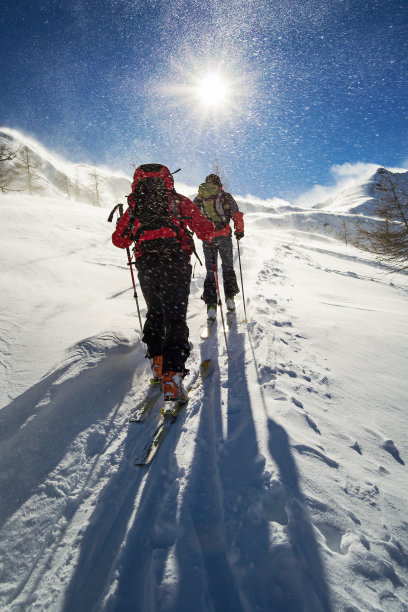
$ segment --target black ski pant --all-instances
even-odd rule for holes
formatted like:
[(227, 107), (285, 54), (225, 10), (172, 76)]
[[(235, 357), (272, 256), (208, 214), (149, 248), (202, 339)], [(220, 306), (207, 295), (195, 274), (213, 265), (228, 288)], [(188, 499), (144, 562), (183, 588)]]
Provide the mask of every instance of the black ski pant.
[(239, 291), (236, 276), (233, 265), (233, 254), (231, 233), (227, 236), (218, 236), (213, 239), (211, 243), (204, 241), (203, 248), (207, 273), (204, 283), (204, 290), (202, 298), (206, 304), (218, 302), (216, 288), (216, 283), (213, 267), (214, 261), (217, 268), (218, 262), (218, 252), (221, 260), (224, 291), (225, 298), (235, 296)]
[(190, 262), (190, 255), (181, 249), (174, 252), (163, 252), (146, 253), (136, 260), (136, 266), (140, 284), (147, 307), (146, 321), (143, 330), (143, 340), (147, 346), (147, 356), (152, 357), (163, 354), (163, 371), (184, 372), (184, 364), (190, 352), (189, 341), (189, 330), (186, 322), (188, 301), (192, 268)]

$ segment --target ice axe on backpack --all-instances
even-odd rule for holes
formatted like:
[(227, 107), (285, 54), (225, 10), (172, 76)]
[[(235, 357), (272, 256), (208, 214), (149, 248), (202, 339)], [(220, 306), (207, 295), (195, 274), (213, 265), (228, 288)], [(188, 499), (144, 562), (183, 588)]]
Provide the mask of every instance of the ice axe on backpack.
[[(126, 248), (128, 260), (128, 267), (129, 265), (131, 275), (134, 292), (134, 298), (135, 298), (141, 333), (143, 333), (143, 328), (137, 293), (136, 289), (136, 285), (132, 265), (135, 265), (135, 262), (133, 262), (129, 247)], [(119, 212), (118, 221), (123, 214), (123, 209), (124, 205), (122, 203), (118, 203), (112, 210), (108, 218), (108, 222), (112, 222), (114, 214), (117, 209)]]

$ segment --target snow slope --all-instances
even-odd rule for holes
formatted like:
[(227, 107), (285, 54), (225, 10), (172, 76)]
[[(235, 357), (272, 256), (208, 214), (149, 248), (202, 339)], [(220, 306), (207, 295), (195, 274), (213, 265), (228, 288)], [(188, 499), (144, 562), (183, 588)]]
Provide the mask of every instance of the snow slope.
[(397, 186), (396, 193), (403, 202), (408, 196), (408, 171), (401, 169), (390, 170), (385, 168), (380, 167), (373, 173), (369, 172), (366, 177), (354, 181), (349, 185), (342, 189), (337, 190), (334, 194), (322, 203), (316, 204), (314, 208), (348, 213), (368, 215), (373, 214), (373, 209), (375, 204), (387, 201), (387, 194), (389, 197), (391, 181)]
[(0, 127), (0, 146), (6, 146), (8, 151), (19, 153), (11, 161), (5, 163), (5, 169), (12, 176), (12, 180), (7, 186), (7, 191), (14, 192), (28, 192), (27, 174), (22, 167), (22, 154), (25, 149), (28, 153), (29, 162), (32, 167), (32, 191), (34, 195), (55, 196), (69, 200), (89, 203), (99, 206), (110, 206), (111, 202), (119, 202), (124, 196), (130, 192), (131, 179), (122, 172), (114, 172), (107, 168), (96, 167), (88, 164), (76, 164), (68, 162), (57, 155), (49, 151), (34, 139), (16, 130), (5, 127)]
[(375, 263), (371, 257), (317, 230), (331, 211), (291, 211), (287, 224), (255, 201), (245, 215), (246, 237), (240, 242), (248, 322), (243, 322), (242, 295), (237, 320), (228, 335), (230, 357), (228, 361), (220, 323), (210, 340), (199, 341), (205, 314), (200, 298), (204, 271), (197, 265), (189, 306), (189, 327), (194, 348), (188, 364), (193, 375), (204, 358), (212, 358), (215, 372), (195, 391), (149, 469), (133, 466), (155, 428), (160, 401), (144, 424), (128, 424), (128, 414), (146, 393), (149, 370), (141, 340), (125, 254), (110, 245), (111, 226), (106, 222), (109, 210), (57, 198), (1, 195), (0, 342), (1, 387), (0, 434), (0, 609), (10, 611), (216, 611), (349, 612), (408, 611), (408, 569), (407, 404), (408, 278)]

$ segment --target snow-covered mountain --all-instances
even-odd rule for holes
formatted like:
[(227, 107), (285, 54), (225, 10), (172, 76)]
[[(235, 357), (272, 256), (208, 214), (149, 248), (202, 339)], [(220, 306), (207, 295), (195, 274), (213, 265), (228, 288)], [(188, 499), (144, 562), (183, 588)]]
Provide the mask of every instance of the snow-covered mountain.
[(384, 202), (385, 196), (390, 190), (390, 179), (396, 186), (396, 192), (398, 196), (407, 199), (408, 197), (408, 171), (394, 171), (380, 167), (375, 173), (371, 173), (343, 189), (338, 190), (335, 194), (322, 203), (316, 204), (314, 208), (335, 211), (341, 213), (349, 213), (363, 215), (373, 215), (373, 211), (377, 209), (379, 203)]
[(34, 195), (53, 196), (79, 202), (90, 203), (97, 206), (108, 206), (121, 201), (130, 193), (131, 178), (120, 172), (114, 172), (108, 169), (84, 164), (73, 164), (50, 152), (35, 140), (13, 129), (0, 127), (0, 146), (6, 146), (9, 151), (18, 153), (14, 158), (2, 166), (2, 173), (7, 174), (7, 183), (5, 192), (17, 192), (30, 193)]
[[(255, 198), (250, 199), (237, 197), (240, 207), (244, 212), (261, 213), (257, 218), (260, 227), (267, 223), (270, 227), (289, 230), (295, 233), (300, 232), (312, 233), (334, 237), (347, 242), (356, 235), (356, 224), (357, 216), (360, 225), (383, 222), (378, 219), (378, 209), (390, 196), (391, 185), (395, 186), (395, 191), (398, 197), (405, 202), (408, 198), (408, 171), (391, 170), (379, 167), (375, 172), (356, 180), (344, 188), (339, 188), (332, 196), (321, 203), (316, 203), (311, 208), (297, 207), (276, 197), (263, 202)], [(264, 212), (270, 213), (266, 222)]]
[[(199, 340), (206, 315), (201, 301), (204, 272), (198, 265), (191, 286), (188, 320), (193, 350), (188, 363), (191, 381), (204, 359), (212, 359), (214, 372), (194, 391), (149, 469), (133, 465), (148, 443), (159, 419), (160, 400), (143, 424), (128, 423), (129, 412), (141, 403), (148, 387), (149, 365), (144, 356), (126, 254), (111, 245), (112, 226), (106, 221), (109, 209), (71, 202), (63, 195), (0, 194), (0, 392), (0, 609), (7, 611), (215, 612), (405, 612), (408, 608), (408, 433), (407, 429), (408, 365), (408, 278), (376, 263), (371, 256), (345, 244), (324, 226), (340, 216), (329, 210), (300, 211), (277, 202), (248, 201), (245, 236), (240, 244), (247, 317), (245, 322), (241, 292), (236, 322), (228, 333), (229, 359), (220, 319), (210, 340)], [(139, 290), (143, 319), (147, 313)]]

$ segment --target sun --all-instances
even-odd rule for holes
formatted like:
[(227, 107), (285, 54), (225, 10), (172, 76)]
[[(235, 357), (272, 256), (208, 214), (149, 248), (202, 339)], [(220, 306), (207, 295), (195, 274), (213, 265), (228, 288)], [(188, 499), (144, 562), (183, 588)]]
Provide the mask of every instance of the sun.
[(204, 107), (211, 108), (219, 108), (224, 105), (228, 97), (228, 85), (222, 76), (216, 72), (209, 72), (203, 77), (199, 81), (196, 88), (196, 94), (199, 101)]

